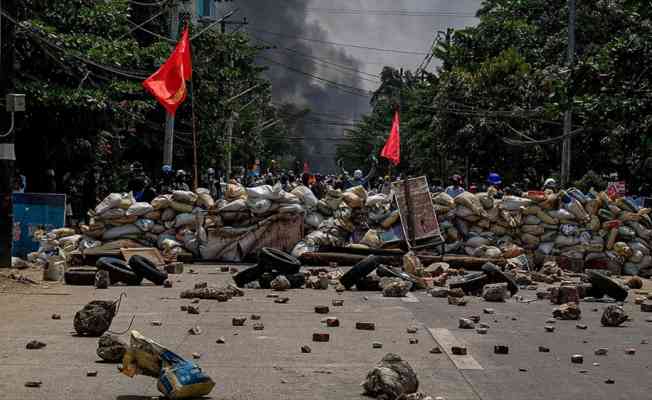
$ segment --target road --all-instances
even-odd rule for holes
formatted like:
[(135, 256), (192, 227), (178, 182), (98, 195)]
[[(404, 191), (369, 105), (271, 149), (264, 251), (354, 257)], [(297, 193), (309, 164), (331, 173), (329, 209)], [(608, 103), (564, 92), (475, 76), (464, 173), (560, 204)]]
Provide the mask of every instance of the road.
[[(214, 265), (192, 266), (197, 274), (174, 275), (174, 287), (169, 289), (151, 286), (129, 287), (112, 287), (106, 290), (61, 285), (24, 293), (0, 293), (0, 314), (4, 323), (0, 325), (0, 390), (3, 399), (90, 399), (144, 400), (159, 396), (154, 379), (142, 375), (131, 379), (117, 372), (116, 365), (99, 362), (95, 352), (98, 339), (73, 336), (73, 314), (92, 299), (115, 300), (123, 291), (127, 295), (112, 326), (113, 331), (126, 330), (135, 315), (133, 328), (189, 359), (194, 352), (202, 354), (197, 363), (218, 383), (210, 396), (214, 399), (362, 399), (360, 384), (367, 373), (387, 352), (397, 353), (410, 362), (418, 374), (421, 391), (450, 400), (507, 399), (649, 399), (652, 392), (652, 344), (652, 325), (634, 304), (624, 305), (634, 320), (619, 328), (604, 328), (599, 322), (604, 303), (582, 303), (584, 330), (577, 329), (575, 321), (557, 321), (555, 333), (543, 332), (553, 307), (548, 301), (489, 303), (475, 298), (465, 307), (448, 305), (445, 299), (431, 298), (425, 292), (411, 294), (408, 298), (384, 298), (377, 292), (346, 292), (338, 295), (334, 290), (292, 290), (281, 294), (290, 298), (289, 304), (275, 304), (268, 290), (246, 290), (245, 296), (222, 303), (201, 299), (199, 316), (180, 312), (180, 306), (191, 301), (179, 298), (179, 293), (199, 282), (219, 284), (231, 281), (229, 273), (219, 273)], [(458, 328), (458, 318), (477, 314), (490, 328), (486, 335)], [(251, 319), (242, 327), (231, 327), (232, 317), (260, 314), (265, 327), (263, 331), (253, 331)], [(467, 345), (468, 357), (459, 357), (448, 354), (451, 343)], [(311, 341), (313, 332), (330, 332), (330, 343), (316, 343)], [(39, 350), (25, 350), (25, 344), (33, 339), (45, 342), (48, 346)], [(375, 322), (376, 331), (355, 330), (356, 321)], [(327, 328), (321, 321), (327, 316), (339, 317), (341, 327)], [(509, 345), (509, 355), (493, 354), (493, 346), (499, 344)], [(318, 305), (330, 305), (329, 315), (316, 314), (313, 308)], [(23, 384), (31, 379), (43, 381), (41, 388), (26, 388)], [(584, 354), (584, 364), (571, 364), (571, 354)], [(608, 356), (594, 356), (594, 348), (608, 347)], [(200, 325), (202, 335), (188, 335), (188, 329)], [(344, 307), (331, 307), (332, 299), (344, 299)], [(301, 345), (310, 345), (312, 352), (304, 355), (300, 350)], [(416, 334), (407, 334), (406, 329), (412, 325), (419, 328)], [(495, 315), (482, 314), (486, 307), (495, 308)], [(86, 377), (86, 371), (98, 370), (98, 377)], [(538, 346), (549, 346), (550, 353), (539, 353)], [(372, 349), (374, 340), (383, 343), (383, 349)], [(636, 354), (627, 356), (623, 350), (636, 347)], [(440, 354), (429, 353), (436, 345), (445, 351)], [(62, 320), (50, 319), (53, 313), (62, 314)], [(534, 297), (535, 292), (523, 291), (523, 297)], [(216, 344), (218, 337), (225, 337), (226, 344)], [(409, 344), (409, 337), (417, 337), (418, 344)], [(152, 326), (151, 321), (160, 321), (162, 326)], [(615, 384), (606, 384), (605, 379), (613, 379)]]

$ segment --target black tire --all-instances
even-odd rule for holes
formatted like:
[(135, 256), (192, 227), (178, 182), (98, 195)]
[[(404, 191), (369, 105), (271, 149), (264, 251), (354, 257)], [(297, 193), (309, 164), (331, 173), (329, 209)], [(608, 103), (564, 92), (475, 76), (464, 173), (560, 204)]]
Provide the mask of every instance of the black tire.
[(269, 270), (275, 270), (284, 275), (289, 275), (298, 273), (301, 267), (301, 262), (296, 258), (282, 251), (272, 248), (265, 247), (260, 250), (259, 256), (260, 264)]
[(373, 271), (377, 268), (380, 263), (378, 257), (373, 255), (367, 257), (361, 261), (356, 264), (340, 278), (340, 282), (345, 288), (349, 289), (355, 285)]
[(371, 275), (373, 276), (366, 276), (357, 282), (355, 286), (358, 291), (373, 291), (377, 292), (382, 290), (380, 286), (380, 280), (378, 277)]
[(110, 280), (112, 284), (120, 282), (130, 285), (139, 285), (142, 281), (143, 277), (138, 275), (123, 261), (119, 259), (111, 257), (101, 257), (96, 263), (97, 268), (109, 272)]
[(252, 282), (260, 278), (260, 276), (266, 271), (261, 265), (257, 265), (246, 269), (239, 272), (232, 277), (238, 287), (242, 288), (248, 283)]
[(486, 274), (488, 279), (488, 283), (507, 283), (511, 295), (514, 296), (519, 290), (518, 286), (514, 280), (510, 277), (505, 274), (499, 267), (492, 263), (487, 262), (482, 267), (482, 271)]
[(157, 285), (162, 285), (168, 277), (168, 274), (159, 270), (150, 260), (144, 257), (137, 255), (133, 255), (129, 260), (128, 264), (131, 269), (139, 276), (143, 277), (148, 280)]
[(275, 279), (279, 275), (275, 273), (271, 272), (265, 272), (260, 276), (258, 280), (259, 284), (262, 289), (271, 289), (271, 281)]
[(588, 271), (589, 279), (592, 286), (592, 294), (598, 294), (602, 293), (618, 301), (624, 301), (628, 295), (628, 288), (605, 275), (596, 271)]
[(301, 288), (305, 285), (306, 279), (306, 275), (302, 272), (298, 272), (298, 273), (290, 275), (286, 275), (286, 278), (290, 281), (291, 287), (291, 288), (296, 289)]
[(472, 273), (449, 281), (449, 288), (454, 289), (459, 288), (463, 290), (465, 294), (469, 295), (479, 293), (481, 292), (484, 286), (488, 283), (488, 279), (486, 274), (482, 272), (478, 272), (476, 273)]
[(67, 270), (64, 274), (64, 282), (68, 285), (89, 286), (93, 286), (95, 281), (95, 275), (98, 269), (94, 267), (72, 267)]

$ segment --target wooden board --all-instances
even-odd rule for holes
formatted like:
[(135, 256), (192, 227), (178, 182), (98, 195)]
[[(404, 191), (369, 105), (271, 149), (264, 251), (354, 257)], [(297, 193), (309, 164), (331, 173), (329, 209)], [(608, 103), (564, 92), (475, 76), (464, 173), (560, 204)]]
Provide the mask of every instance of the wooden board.
[[(433, 205), (427, 179), (425, 176), (409, 179), (402, 181), (397, 181), (392, 183), (393, 191), (398, 207), (405, 238), (418, 240), (422, 239), (435, 238), (441, 239), (441, 234), (438, 222)], [(413, 230), (411, 236), (409, 230)]]
[(153, 263), (157, 266), (161, 266), (165, 264), (165, 261), (157, 248), (121, 248), (120, 251), (127, 263), (131, 257), (135, 255), (139, 255), (147, 259)]

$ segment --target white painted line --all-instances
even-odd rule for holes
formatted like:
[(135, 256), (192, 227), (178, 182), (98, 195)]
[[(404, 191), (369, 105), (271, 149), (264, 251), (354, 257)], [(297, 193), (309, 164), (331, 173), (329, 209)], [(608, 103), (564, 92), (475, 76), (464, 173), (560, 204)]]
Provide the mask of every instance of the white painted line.
[(464, 343), (459, 341), (448, 329), (438, 329), (430, 328), (429, 331), (434, 340), (439, 344), (441, 350), (445, 352), (458, 369), (463, 370), (482, 370), (483, 368), (470, 354), (464, 355), (466, 356), (453, 355), (451, 349), (454, 346), (460, 346), (465, 347)]
[(417, 303), (421, 301), (411, 293), (409, 291), (406, 295), (406, 297), (403, 297), (401, 298), (403, 302), (412, 303)]

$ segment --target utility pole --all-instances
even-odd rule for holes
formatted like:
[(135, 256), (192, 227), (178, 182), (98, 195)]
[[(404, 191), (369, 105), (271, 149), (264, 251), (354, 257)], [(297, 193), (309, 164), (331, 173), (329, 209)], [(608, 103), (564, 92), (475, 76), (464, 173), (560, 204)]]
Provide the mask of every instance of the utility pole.
[[(13, 125), (6, 133), (6, 124), (3, 123), (0, 132), (0, 258), (0, 267), (11, 267), (11, 260), (13, 236), (13, 209), (12, 198), (14, 178), (15, 158)], [(14, 63), (15, 25), (0, 15), (0, 96), (3, 97), (14, 89)], [(0, 8), (9, 15), (16, 16), (16, 0), (0, 0)]]
[[(174, 142), (174, 137), (175, 115), (166, 112), (166, 117), (164, 143), (163, 165), (173, 166)], [(179, 16), (178, 1), (175, 1), (170, 7), (171, 12), (170, 27), (170, 38), (175, 41), (178, 39), (179, 25)]]
[[(562, 187), (566, 187), (569, 183), (570, 179), (571, 159), (571, 139), (570, 135), (572, 128), (572, 111), (573, 97), (571, 92), (572, 88), (567, 83), (567, 92), (569, 96), (568, 101), (568, 108), (564, 116), (564, 137), (562, 146), (561, 175), (561, 183)], [(567, 64), (569, 68), (569, 75), (574, 64), (575, 56), (575, 41), (576, 19), (576, 0), (568, 0), (569, 17), (568, 32), (568, 47)]]

